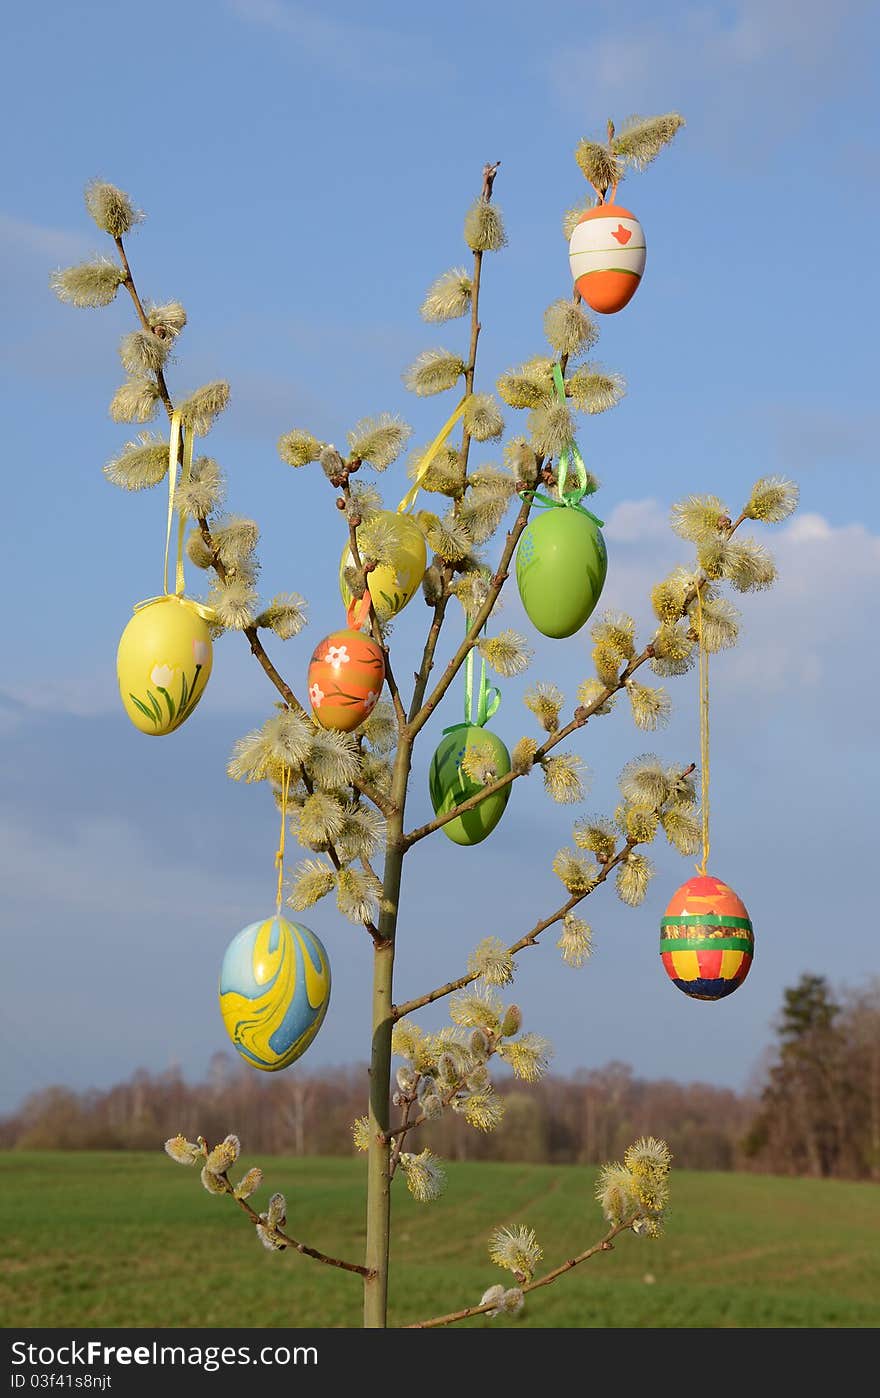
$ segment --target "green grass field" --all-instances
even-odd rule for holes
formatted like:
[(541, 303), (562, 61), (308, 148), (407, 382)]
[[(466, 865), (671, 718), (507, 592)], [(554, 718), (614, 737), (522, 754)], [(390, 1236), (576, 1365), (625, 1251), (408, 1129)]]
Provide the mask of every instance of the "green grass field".
[[(292, 1253), (268, 1254), (231, 1200), (206, 1194), (195, 1171), (177, 1166), (158, 1151), (153, 1155), (118, 1153), (0, 1153), (0, 1309), (5, 1327), (357, 1327), (360, 1322), (360, 1280)], [(876, 1327), (880, 1322), (880, 1190), (875, 1185), (672, 1170), (672, 1207), (665, 1236), (657, 1241), (621, 1236), (613, 1252), (602, 1254), (529, 1299), (519, 1319), (467, 1323), (539, 1327)], [(448, 1194), (436, 1205), (416, 1205), (402, 1186), (394, 1198), (395, 1226), (391, 1321), (396, 1325), (477, 1302), (485, 1287), (506, 1277), (487, 1260), (486, 1238), (497, 1223), (527, 1223), (539, 1234), (548, 1269), (602, 1236), (604, 1222), (592, 1197), (595, 1171), (586, 1168), (462, 1163), (450, 1165)], [(276, 1187), (288, 1196), (288, 1228), (294, 1235), (329, 1253), (360, 1261), (363, 1163), (334, 1159), (264, 1160), (266, 1183), (253, 1202), (260, 1207)]]

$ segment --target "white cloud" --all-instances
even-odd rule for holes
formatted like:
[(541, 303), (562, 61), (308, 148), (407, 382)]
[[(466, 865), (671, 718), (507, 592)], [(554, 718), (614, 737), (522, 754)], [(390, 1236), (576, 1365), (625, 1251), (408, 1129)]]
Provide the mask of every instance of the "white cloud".
[(0, 212), (0, 247), (6, 255), (19, 253), (56, 263), (67, 262), (86, 256), (90, 244), (82, 235), (37, 224)]
[(583, 111), (584, 75), (589, 75), (588, 91), (590, 110), (647, 111), (679, 107), (686, 112), (697, 103), (703, 104), (698, 130), (717, 147), (743, 140), (745, 130), (759, 130), (765, 150), (796, 125), (804, 111), (827, 100), (831, 92), (852, 83), (865, 56), (864, 47), (854, 40), (853, 27), (872, 10), (865, 0), (843, 0), (831, 7), (823, 0), (739, 0), (731, 5), (715, 2), (664, 9), (663, 15), (637, 16), (626, 29), (617, 9), (614, 13), (614, 31), (592, 38), (588, 47), (567, 45), (553, 60), (554, 73), (578, 79), (555, 84), (568, 105)]
[[(796, 684), (816, 691), (816, 699), (825, 686), (842, 678), (842, 664), (861, 664), (877, 671), (871, 654), (864, 654), (864, 637), (871, 625), (880, 580), (880, 538), (861, 524), (834, 526), (817, 513), (796, 516), (774, 539), (768, 530), (780, 577), (767, 598), (749, 599), (746, 634), (731, 660), (730, 670), (738, 685), (760, 684), (767, 691), (782, 692)], [(866, 710), (859, 717), (873, 720)]]
[(818, 467), (835, 469), (856, 468), (863, 466), (876, 467), (878, 463), (877, 441), (880, 434), (880, 415), (875, 411), (854, 411), (852, 404), (832, 404), (816, 406), (814, 402), (803, 400), (776, 402), (762, 414), (769, 430), (773, 434), (777, 456), (784, 468), (800, 473)]
[(653, 499), (644, 499), (637, 501), (623, 501), (615, 506), (603, 530), (604, 537), (610, 542), (627, 544), (656, 539), (668, 533), (669, 512)]
[(793, 520), (787, 531), (788, 540), (796, 543), (803, 542), (814, 542), (818, 540), (828, 540), (833, 538), (834, 532), (825, 519), (820, 515), (813, 513), (808, 513)]
[[(743, 614), (742, 639), (735, 651), (723, 657), (726, 690), (732, 692), (759, 689), (766, 694), (780, 694), (793, 684), (817, 689), (839, 672), (841, 653), (856, 655), (872, 622), (874, 602), (880, 582), (880, 536), (859, 523), (834, 525), (818, 513), (803, 513), (781, 528), (755, 527), (751, 532), (770, 548), (778, 564), (779, 577), (768, 593), (741, 595), (729, 589), (728, 594)], [(603, 531), (609, 546), (609, 573), (602, 599), (603, 605), (632, 613), (643, 636), (655, 625), (649, 601), (651, 588), (676, 565), (692, 563), (692, 547), (670, 531), (668, 506), (653, 498), (621, 501), (610, 513)], [(108, 664), (87, 674), (56, 677), (25, 676), (18, 684), (0, 689), (0, 722), (7, 731), (33, 711), (87, 717), (111, 714), (122, 717), (115, 675)], [(221, 641), (214, 662), (219, 670), (203, 703), (204, 715), (261, 713), (267, 699), (264, 677), (236, 636)], [(510, 624), (516, 624), (521, 610), (512, 584), (503, 598), (517, 610)], [(3, 710), (3, 697), (12, 702)]]
[[(85, 673), (60, 676), (32, 674), (0, 688), (0, 721), (8, 729), (32, 713), (47, 713), (84, 718), (110, 716), (121, 717), (123, 713), (115, 670), (112, 664), (102, 663)], [(214, 655), (215, 670), (222, 666), (222, 674), (212, 678), (209, 688), (199, 707), (200, 715), (243, 714), (259, 712), (271, 702), (273, 690), (267, 687), (262, 670), (254, 661), (247, 646), (236, 633), (229, 633), (216, 644)]]
[[(743, 614), (742, 639), (735, 651), (722, 659), (726, 692), (758, 691), (778, 695), (795, 686), (818, 690), (839, 673), (843, 654), (855, 660), (863, 649), (863, 636), (871, 625), (880, 579), (880, 537), (858, 522), (835, 526), (818, 513), (803, 513), (781, 528), (754, 527), (754, 534), (772, 550), (780, 576), (767, 594), (729, 594)], [(652, 585), (676, 564), (690, 562), (690, 547), (671, 533), (667, 511), (654, 499), (621, 502), (611, 514), (605, 532), (611, 546), (605, 595), (609, 606), (621, 607), (634, 614), (644, 627), (652, 624), (647, 599)]]
[(0, 360), (7, 378), (37, 380), (45, 396), (46, 379), (62, 379), (68, 388), (74, 380), (93, 378), (97, 364), (106, 365), (106, 330), (93, 318), (60, 306), (48, 286), (52, 270), (97, 255), (102, 235), (94, 228), (94, 237), (31, 222), (0, 211), (0, 296), (15, 331), (0, 342)]
[(7, 898), (31, 902), (38, 896), (43, 903), (62, 906), (66, 912), (105, 913), (110, 936), (115, 935), (113, 918), (127, 908), (136, 908), (139, 921), (167, 920), (171, 909), (180, 920), (196, 914), (205, 919), (216, 917), (219, 925), (247, 919), (247, 881), (214, 868), (209, 879), (185, 864), (184, 843), (180, 861), (165, 860), (160, 866), (140, 835), (117, 811), (107, 818), (88, 817), (72, 825), (66, 823), (58, 830), (32, 831), (23, 826), (17, 812), (0, 811), (0, 880)]
[(448, 73), (448, 65), (439, 60), (427, 38), (333, 17), (328, 10), (323, 11), (289, 0), (227, 0), (228, 8), (242, 20), (288, 36), (295, 41), (303, 59), (319, 66), (334, 77), (374, 84), (385, 83), (423, 85), (427, 79), (437, 80)]
[(87, 675), (73, 675), (61, 678), (31, 679), (19, 685), (6, 685), (0, 692), (0, 706), (11, 701), (10, 707), (2, 709), (7, 725), (23, 718), (29, 713), (42, 712), (72, 715), (78, 717), (90, 717), (113, 712), (118, 703), (118, 690), (111, 671), (107, 669), (102, 673), (91, 672)]

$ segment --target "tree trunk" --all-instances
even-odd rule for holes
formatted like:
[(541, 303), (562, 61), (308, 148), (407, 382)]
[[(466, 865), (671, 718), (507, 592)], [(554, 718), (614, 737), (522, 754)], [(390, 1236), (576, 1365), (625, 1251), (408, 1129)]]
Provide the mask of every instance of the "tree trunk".
[(880, 1048), (875, 1041), (872, 1047), (870, 1061), (869, 1091), (870, 1109), (870, 1132), (869, 1165), (871, 1179), (880, 1179)]
[(390, 1144), (387, 1137), (390, 1126), (389, 1100), (390, 1096), (394, 952), (403, 856), (403, 820), (412, 741), (406, 737), (400, 739), (395, 765), (391, 796), (394, 814), (388, 819), (382, 903), (378, 926), (380, 937), (374, 948), (371, 1057), (369, 1075), (369, 1133), (365, 1264), (373, 1274), (364, 1279), (364, 1328), (384, 1328), (387, 1323), (387, 1309), (390, 1231)]

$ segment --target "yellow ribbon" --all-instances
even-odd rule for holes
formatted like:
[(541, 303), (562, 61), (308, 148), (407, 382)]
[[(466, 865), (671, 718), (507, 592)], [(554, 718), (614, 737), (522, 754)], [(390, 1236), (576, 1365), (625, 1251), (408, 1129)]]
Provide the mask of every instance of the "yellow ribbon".
[(702, 604), (702, 588), (697, 588), (697, 624), (699, 651), (699, 710), (701, 777), (702, 855), (702, 861), (695, 866), (700, 875), (706, 875), (710, 849), (709, 822), (709, 659), (704, 642)]
[(427, 449), (421, 460), (413, 485), (396, 509), (398, 513), (403, 513), (409, 510), (413, 505), (421, 487), (421, 483), (424, 479), (436, 454), (443, 445), (455, 426), (462, 418), (464, 414), (469, 395), (465, 394), (453, 413)]
[(275, 858), (277, 869), (276, 909), (278, 917), (281, 915), (286, 827), (288, 799), (291, 779), (291, 770), (289, 766), (284, 765), (281, 783), (281, 823), (279, 844)]
[[(181, 486), (186, 486), (190, 480), (192, 467), (194, 434), (191, 429), (183, 433), (180, 411), (173, 411), (169, 447), (169, 466), (168, 470), (169, 488), (168, 512), (163, 579), (163, 591), (168, 596), (168, 563), (174, 511), (177, 476), (177, 468), (181, 437), (183, 435)], [(175, 596), (182, 596), (185, 586), (183, 556), (184, 532), (185, 527), (184, 518), (180, 513), (178, 521), (178, 531), (175, 588)]]
[(135, 612), (156, 602), (174, 598), (197, 612), (204, 621), (212, 622), (217, 614), (213, 608), (184, 597), (185, 584), (183, 551), (184, 547), (185, 519), (183, 514), (179, 512), (174, 594), (168, 592), (168, 566), (176, 496), (178, 458), (181, 454), (181, 436), (183, 440), (180, 485), (186, 486), (191, 479), (195, 433), (191, 429), (183, 430), (179, 411), (174, 411), (172, 415), (169, 445), (169, 464), (168, 469), (169, 491), (167, 524), (163, 576), (163, 592), (161, 596), (149, 598), (135, 605)]

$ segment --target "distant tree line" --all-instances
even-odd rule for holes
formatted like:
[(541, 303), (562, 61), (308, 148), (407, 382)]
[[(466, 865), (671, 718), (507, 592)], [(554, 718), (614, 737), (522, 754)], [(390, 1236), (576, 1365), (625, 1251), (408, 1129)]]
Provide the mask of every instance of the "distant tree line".
[[(616, 1062), (565, 1077), (551, 1075), (525, 1093), (515, 1079), (497, 1084), (507, 1103), (503, 1124), (494, 1134), (478, 1135), (452, 1114), (433, 1124), (424, 1141), (447, 1158), (594, 1164), (619, 1157), (634, 1138), (650, 1133), (666, 1139), (680, 1168), (723, 1170), (742, 1169), (832, 1177), (880, 1179), (880, 984), (835, 998), (824, 978), (807, 975), (785, 993), (773, 1048), (754, 1091), (741, 1093), (707, 1084), (638, 1079), (628, 1065)], [(352, 1152), (351, 1122), (363, 1112), (363, 1066), (311, 1071), (298, 1067), (279, 1075), (254, 1075), (232, 1055), (216, 1055), (205, 1082), (188, 1084), (176, 1068), (158, 1074), (139, 1070), (129, 1081), (98, 1092), (52, 1087), (30, 1095), (13, 1115), (0, 1120), (0, 1147), (7, 1149), (155, 1149), (171, 1134), (223, 1139), (233, 1122), (248, 1154), (334, 1155)]]
[[(254, 1074), (231, 1055), (217, 1054), (205, 1082), (187, 1083), (176, 1068), (157, 1074), (140, 1070), (128, 1081), (104, 1090), (77, 1091), (55, 1086), (30, 1095), (14, 1115), (0, 1122), (0, 1147), (24, 1149), (156, 1149), (164, 1139), (179, 1132), (193, 1139), (200, 1131), (210, 1140), (223, 1139), (233, 1121), (247, 1153), (305, 1155), (352, 1153), (351, 1124), (363, 1111), (363, 1066), (309, 1071), (297, 1066), (276, 1077)], [(699, 1084), (641, 1081), (624, 1063), (611, 1063), (601, 1069), (577, 1072), (570, 1078), (549, 1076), (525, 1092), (515, 1078), (496, 1085), (507, 1101), (503, 1124), (492, 1134), (478, 1135), (453, 1114), (433, 1124), (422, 1142), (409, 1147), (416, 1151), (428, 1142), (445, 1158), (596, 1163), (620, 1156), (634, 1137), (653, 1133), (667, 1139), (679, 1165), (711, 1169), (731, 1169), (737, 1162), (737, 1140), (746, 1134), (757, 1105), (733, 1091)]]
[(825, 978), (807, 974), (784, 993), (783, 1006), (777, 1022), (775, 1053), (768, 1064), (756, 1114), (742, 1143), (745, 1157), (772, 1172), (817, 1176), (880, 1179), (880, 981), (836, 999)]

